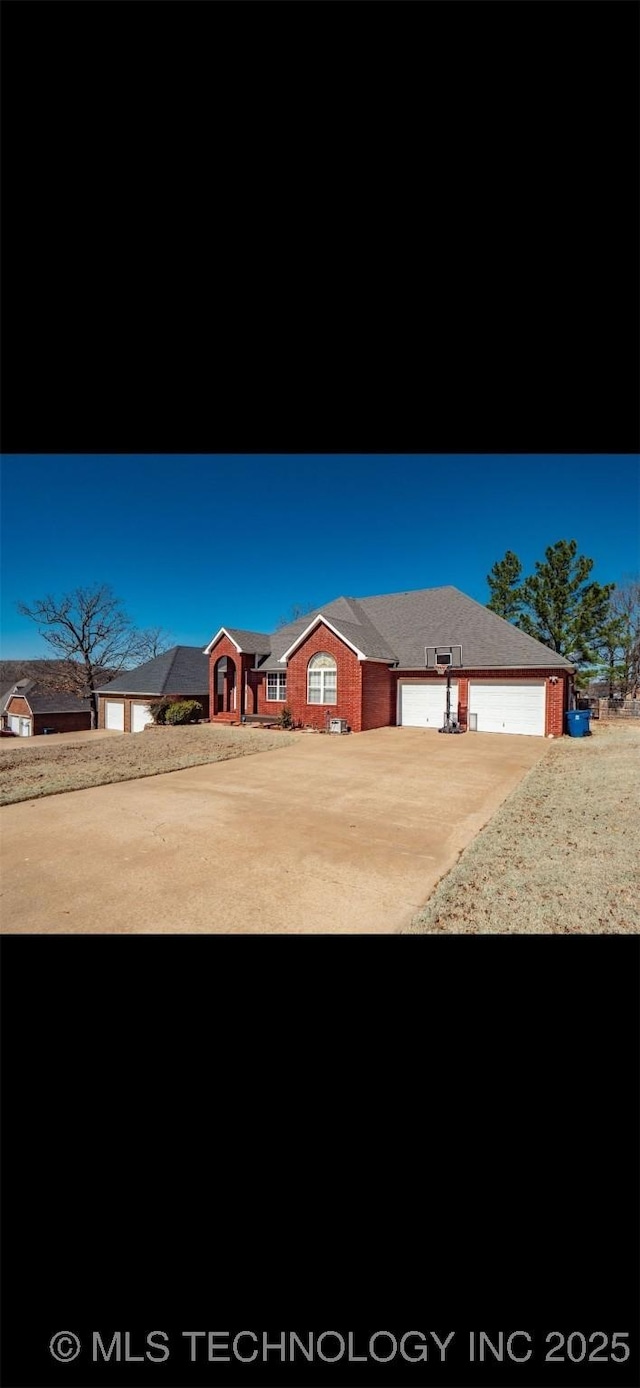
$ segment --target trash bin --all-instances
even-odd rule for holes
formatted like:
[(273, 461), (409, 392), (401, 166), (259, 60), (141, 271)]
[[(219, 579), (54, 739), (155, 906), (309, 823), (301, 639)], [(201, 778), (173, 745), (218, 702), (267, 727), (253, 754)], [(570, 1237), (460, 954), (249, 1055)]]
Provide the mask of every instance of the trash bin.
[(590, 724), (591, 710), (576, 710), (569, 710), (565, 715), (567, 733), (573, 737), (581, 737), (590, 735)]

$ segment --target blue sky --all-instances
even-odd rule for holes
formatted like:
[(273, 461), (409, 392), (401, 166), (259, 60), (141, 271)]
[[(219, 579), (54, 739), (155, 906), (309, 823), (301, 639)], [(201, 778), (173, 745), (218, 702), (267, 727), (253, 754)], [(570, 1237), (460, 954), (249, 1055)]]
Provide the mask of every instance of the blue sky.
[(111, 584), (137, 627), (166, 627), (176, 642), (203, 646), (222, 624), (269, 631), (294, 603), (317, 606), (339, 595), (358, 596), (452, 584), (482, 603), (488, 600), (486, 573), (508, 548), (517, 552), (527, 573), (555, 540), (576, 538), (580, 551), (595, 559), (593, 578), (604, 583), (639, 570), (640, 492), (637, 456), (502, 455), (294, 456), (3, 456), (1, 497), (2, 577), (2, 658), (17, 658), (51, 654), (33, 626), (15, 613), (15, 603), (103, 581)]

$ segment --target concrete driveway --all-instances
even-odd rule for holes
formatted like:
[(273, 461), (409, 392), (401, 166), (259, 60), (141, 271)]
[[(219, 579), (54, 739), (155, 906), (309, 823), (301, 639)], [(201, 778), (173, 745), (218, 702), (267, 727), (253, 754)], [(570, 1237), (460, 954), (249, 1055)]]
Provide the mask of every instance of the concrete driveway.
[(387, 728), (348, 737), (299, 736), (290, 746), (244, 758), (7, 806), (0, 811), (3, 868), (1, 912), (3, 933), (34, 932), (393, 933), (405, 927), (439, 880), (527, 771), (545, 755), (549, 745), (543, 738), (481, 734), (445, 737), (432, 730)]

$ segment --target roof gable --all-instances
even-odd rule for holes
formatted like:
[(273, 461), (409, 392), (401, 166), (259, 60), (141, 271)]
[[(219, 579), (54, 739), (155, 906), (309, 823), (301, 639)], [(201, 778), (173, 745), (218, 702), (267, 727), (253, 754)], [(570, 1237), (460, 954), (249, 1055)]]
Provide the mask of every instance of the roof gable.
[(204, 654), (209, 655), (223, 634), (228, 637), (239, 653), (246, 653), (254, 655), (267, 655), (271, 649), (271, 638), (268, 634), (228, 627), (221, 627), (211, 640), (205, 649)]
[(279, 657), (279, 663), (286, 663), (293, 653), (320, 624), (325, 626), (348, 645), (361, 660), (366, 658), (363, 652), (355, 642), (360, 634), (356, 624), (340, 622), (340, 627), (333, 624), (324, 613), (319, 613), (300, 633), (295, 636), (292, 644)]

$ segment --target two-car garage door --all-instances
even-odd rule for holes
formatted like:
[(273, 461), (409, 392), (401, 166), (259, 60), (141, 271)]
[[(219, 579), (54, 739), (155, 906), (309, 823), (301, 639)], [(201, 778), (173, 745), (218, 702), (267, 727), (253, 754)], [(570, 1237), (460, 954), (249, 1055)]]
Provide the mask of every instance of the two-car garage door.
[[(105, 700), (105, 727), (110, 730), (124, 731), (125, 725), (125, 708), (124, 701)], [(132, 732), (140, 732), (153, 721), (149, 705), (145, 703), (132, 702), (130, 706), (130, 726)]]
[(486, 732), (545, 736), (545, 684), (544, 680), (501, 683), (497, 681), (477, 681), (469, 680), (469, 714), (476, 714), (478, 732)]

